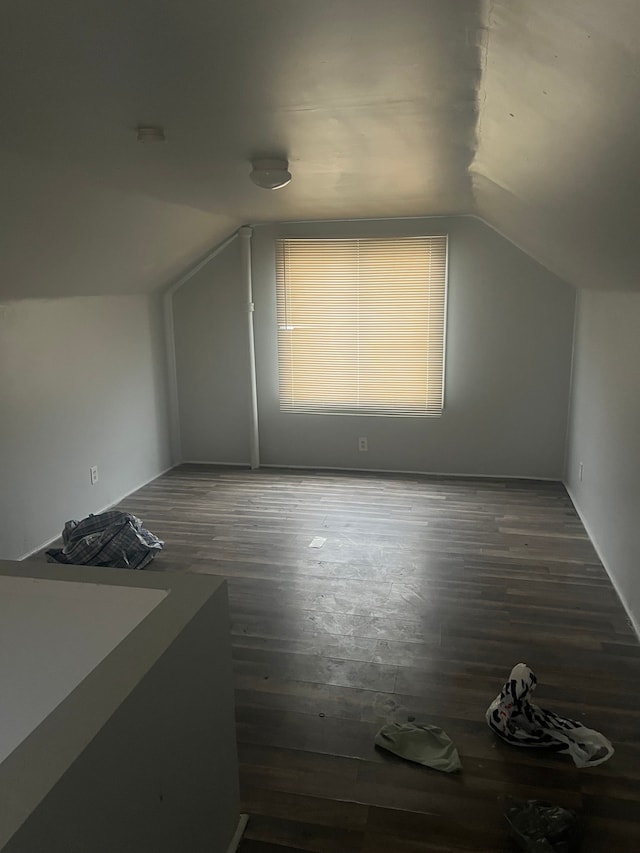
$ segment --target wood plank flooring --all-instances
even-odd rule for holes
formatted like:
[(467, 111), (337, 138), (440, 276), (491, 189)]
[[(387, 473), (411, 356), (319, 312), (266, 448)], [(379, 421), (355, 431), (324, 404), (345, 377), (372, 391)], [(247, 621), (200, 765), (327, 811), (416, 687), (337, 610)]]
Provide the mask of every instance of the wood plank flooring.
[[(562, 485), (545, 483), (313, 472), (225, 469), (185, 464), (131, 495), (121, 506), (141, 517), (146, 526), (167, 542), (153, 569), (204, 572), (228, 577), (237, 693), (237, 718), (243, 809), (251, 815), (240, 853), (408, 853), (412, 851), (510, 851), (503, 814), (505, 795), (546, 799), (580, 811), (584, 828), (583, 852), (640, 850), (640, 649), (625, 614)], [(600, 767), (578, 771), (568, 757), (510, 747), (490, 733), (483, 714), (514, 665), (525, 660), (538, 675), (537, 702), (604, 732), (615, 744), (616, 756)], [(373, 736), (388, 715), (401, 720), (411, 717), (441, 725), (457, 744), (464, 768), (459, 775), (443, 774), (398, 760), (373, 748)], [(325, 537), (322, 548), (310, 548), (312, 538)]]

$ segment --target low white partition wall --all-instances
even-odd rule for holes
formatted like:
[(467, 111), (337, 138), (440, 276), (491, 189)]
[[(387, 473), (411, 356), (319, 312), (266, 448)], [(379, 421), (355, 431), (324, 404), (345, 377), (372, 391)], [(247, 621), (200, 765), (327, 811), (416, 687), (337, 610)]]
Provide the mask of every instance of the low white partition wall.
[(0, 849), (5, 853), (178, 853), (227, 853), (240, 818), (228, 607), (225, 581), (209, 576), (0, 561), (0, 681), (3, 698), (0, 719)]

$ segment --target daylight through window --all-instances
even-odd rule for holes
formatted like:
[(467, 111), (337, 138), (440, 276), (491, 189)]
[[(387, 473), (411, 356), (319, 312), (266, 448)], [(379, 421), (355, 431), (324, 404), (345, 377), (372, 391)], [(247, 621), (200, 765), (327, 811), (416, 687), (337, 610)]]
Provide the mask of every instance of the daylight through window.
[(447, 269), (447, 236), (361, 239), (281, 239), (277, 241), (277, 293), (280, 406), (282, 411), (333, 414), (369, 414), (399, 416), (436, 416), (442, 413), (444, 390), (444, 358)]

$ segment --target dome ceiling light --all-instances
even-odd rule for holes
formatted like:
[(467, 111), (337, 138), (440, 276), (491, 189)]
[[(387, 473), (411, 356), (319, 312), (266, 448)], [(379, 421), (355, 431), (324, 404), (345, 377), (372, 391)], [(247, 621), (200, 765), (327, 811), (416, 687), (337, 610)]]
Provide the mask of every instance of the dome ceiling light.
[(288, 161), (277, 159), (260, 159), (252, 162), (252, 169), (250, 177), (254, 184), (261, 188), (272, 190), (280, 189), (290, 183), (292, 176), (288, 169)]

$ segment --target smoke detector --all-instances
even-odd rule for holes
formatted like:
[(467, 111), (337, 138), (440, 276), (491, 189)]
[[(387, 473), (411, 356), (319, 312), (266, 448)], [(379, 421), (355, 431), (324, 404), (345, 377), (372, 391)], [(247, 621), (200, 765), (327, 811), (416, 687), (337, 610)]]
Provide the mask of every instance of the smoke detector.
[(280, 189), (291, 182), (292, 176), (288, 169), (288, 161), (277, 159), (260, 159), (252, 162), (252, 169), (250, 177), (254, 184), (261, 188), (272, 190)]

